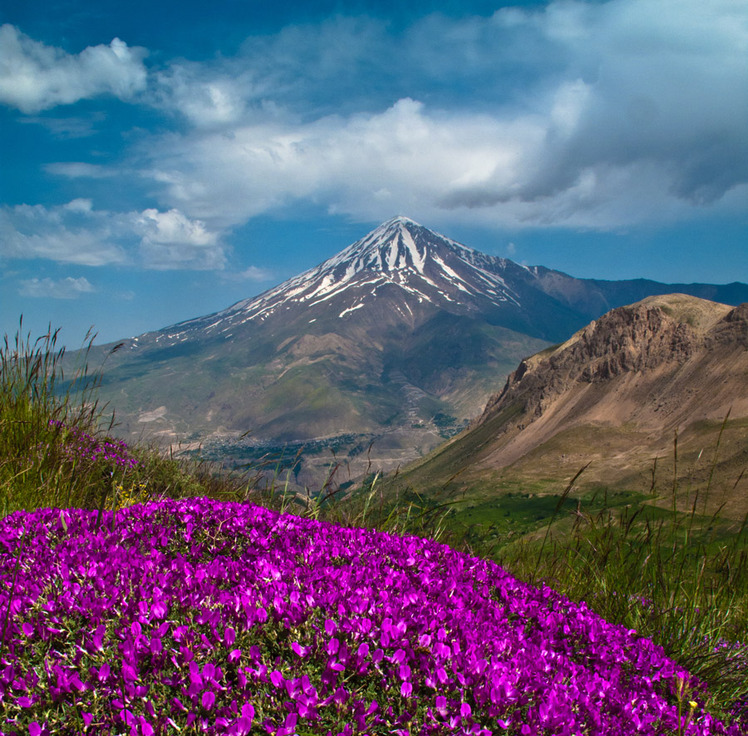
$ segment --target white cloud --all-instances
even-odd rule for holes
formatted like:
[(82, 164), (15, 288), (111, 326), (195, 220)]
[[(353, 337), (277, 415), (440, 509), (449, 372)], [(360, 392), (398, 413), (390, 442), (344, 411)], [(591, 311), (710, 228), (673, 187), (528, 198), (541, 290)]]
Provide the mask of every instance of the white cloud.
[(304, 197), (328, 202), (331, 208), (371, 217), (376, 211), (409, 210), (426, 202), (436, 203), (450, 188), (481, 184), (489, 180), (508, 188), (519, 174), (525, 150), (542, 141), (544, 131), (533, 118), (505, 123), (486, 116), (444, 116), (427, 114), (422, 104), (406, 98), (382, 113), (324, 118), (306, 125), (285, 124), (236, 127), (231, 136), (213, 132), (170, 141), (159, 147), (158, 166), (151, 174), (166, 186), (168, 199), (195, 216), (229, 225)]
[(261, 282), (273, 279), (273, 273), (266, 269), (254, 266), (250, 266), (242, 271), (235, 271), (227, 269), (221, 273), (221, 277), (224, 281), (231, 282)]
[(56, 262), (91, 266), (127, 265), (149, 269), (222, 269), (226, 262), (226, 254), (218, 233), (208, 229), (203, 222), (191, 219), (175, 209), (164, 212), (149, 208), (141, 212), (117, 213), (94, 209), (91, 200), (80, 198), (60, 206), (48, 208), (41, 205), (22, 205), (0, 209), (0, 257), (7, 259), (44, 259)]
[(137, 219), (137, 224), (144, 230), (144, 238), (154, 244), (162, 245), (181, 244), (196, 246), (212, 246), (216, 244), (217, 234), (206, 231), (204, 223), (190, 220), (177, 210), (173, 209), (167, 212), (160, 212), (155, 209), (145, 209)]
[(110, 44), (88, 47), (76, 55), (68, 54), (62, 49), (45, 45), (30, 38), (11, 25), (7, 24), (0, 27), (0, 102), (13, 106), (25, 113), (34, 113), (62, 104), (68, 104), (107, 93), (126, 100), (145, 89), (147, 73), (142, 61), (146, 50), (136, 47), (132, 48), (118, 38), (113, 39)]
[(56, 262), (90, 266), (101, 266), (126, 263), (128, 259), (125, 250), (113, 240), (113, 228), (107, 213), (93, 212), (89, 200), (75, 200), (67, 205), (49, 208), (39, 205), (20, 205), (13, 207), (5, 207), (0, 210), (0, 256), (9, 259), (48, 259)]
[(86, 178), (97, 179), (108, 178), (118, 175), (114, 169), (88, 163), (84, 162), (56, 162), (45, 165), (45, 171), (54, 175), (73, 179), (78, 178)]
[(107, 119), (104, 111), (95, 111), (83, 117), (51, 117), (47, 115), (39, 116), (27, 116), (19, 119), (20, 123), (29, 125), (33, 124), (43, 126), (56, 138), (63, 140), (79, 139), (94, 135), (97, 131), (97, 127)]
[(196, 63), (178, 62), (156, 76), (158, 89), (156, 100), (158, 106), (178, 111), (197, 127), (209, 127), (226, 125), (239, 122), (245, 113), (247, 100), (253, 96), (253, 85), (248, 71), (239, 69), (235, 76), (222, 71), (213, 72)]
[(93, 205), (92, 200), (85, 198), (77, 198), (61, 206), (62, 210), (73, 213), (88, 214), (93, 213)]
[[(532, 10), (502, 9), (491, 18), (431, 16), (396, 34), (374, 21), (337, 19), (312, 27), (292, 27), (269, 39), (249, 39), (241, 56), (221, 64), (172, 67), (170, 102), (192, 121), (196, 129), (167, 137), (141, 151), (153, 166), (145, 173), (163, 186), (163, 203), (220, 228), (240, 223), (254, 216), (304, 200), (362, 220), (384, 219), (397, 210), (436, 224), (448, 219), (514, 226), (562, 226), (610, 228), (689, 217), (733, 207), (734, 193), (748, 177), (748, 148), (745, 110), (737, 91), (748, 88), (746, 8), (743, 0), (612, 0), (602, 4), (560, 0)], [(423, 103), (404, 94), (393, 100), (391, 94), (407, 87), (423, 93)], [(320, 114), (337, 107), (338, 114)]]
[(191, 220), (177, 209), (161, 212), (155, 209), (146, 209), (135, 218), (136, 230), (142, 234), (140, 249), (143, 260), (148, 267), (156, 269), (183, 268), (212, 269), (222, 269), (226, 262), (225, 252), (219, 242), (217, 233), (207, 230), (204, 223), (199, 220)]
[(19, 293), (23, 296), (35, 298), (74, 299), (86, 293), (91, 293), (97, 291), (85, 277), (76, 278), (68, 277), (60, 280), (54, 280), (50, 278), (39, 279), (35, 278), (20, 281)]

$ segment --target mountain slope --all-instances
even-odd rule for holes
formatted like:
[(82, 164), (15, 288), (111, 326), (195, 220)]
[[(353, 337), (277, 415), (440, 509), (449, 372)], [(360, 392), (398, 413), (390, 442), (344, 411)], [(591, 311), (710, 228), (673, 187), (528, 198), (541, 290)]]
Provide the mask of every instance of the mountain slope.
[[(543, 339), (556, 339), (578, 321), (578, 311), (538, 288), (538, 278), (527, 268), (508, 260), (483, 254), (427, 229), (404, 217), (397, 217), (385, 223), (315, 268), (303, 273), (256, 297), (241, 301), (220, 313), (185, 322), (155, 334), (156, 342), (169, 344), (194, 337), (227, 336), (249, 324), (288, 322), (302, 319), (307, 324), (336, 317), (377, 331), (382, 319), (416, 328), (438, 310), (461, 316), (490, 315), (493, 323)], [(533, 313), (545, 308), (549, 310), (548, 320), (532, 320)]]
[[(581, 330), (564, 343), (523, 360), (507, 380), (503, 390), (490, 399), (481, 417), (467, 430), (410, 472), (413, 483), (429, 485), (430, 480), (460, 473), (460, 482), (467, 487), (478, 482), (500, 485), (500, 479), (523, 478), (529, 483), (542, 477), (556, 477), (560, 485), (585, 463), (592, 462), (580, 482), (588, 485), (621, 486), (643, 491), (652, 486), (666, 487), (679, 477), (683, 488), (710, 475), (714, 488), (729, 489), (748, 462), (748, 303), (735, 308), (680, 294), (650, 297), (633, 305), (613, 310)], [(674, 466), (674, 438), (677, 431), (680, 468)], [(733, 509), (744, 507), (735, 496), (730, 499)], [(653, 471), (655, 457), (660, 457), (659, 470)]]
[[(254, 298), (244, 300), (220, 312), (127, 340), (106, 362), (101, 395), (116, 411), (120, 434), (129, 437), (154, 437), (163, 442), (198, 442), (236, 453), (255, 447), (299, 442), (335, 444), (344, 454), (362, 452), (374, 440), (374, 457), (389, 468), (422, 455), (480, 412), (493, 389), (522, 358), (567, 337), (628, 292), (624, 282), (583, 281), (541, 268), (530, 268), (468, 248), (400, 216), (385, 223), (322, 264)], [(666, 286), (649, 282), (630, 282), (636, 293), (649, 286), (656, 292)], [(692, 290), (725, 288), (693, 284)], [(748, 301), (748, 285), (736, 286)]]

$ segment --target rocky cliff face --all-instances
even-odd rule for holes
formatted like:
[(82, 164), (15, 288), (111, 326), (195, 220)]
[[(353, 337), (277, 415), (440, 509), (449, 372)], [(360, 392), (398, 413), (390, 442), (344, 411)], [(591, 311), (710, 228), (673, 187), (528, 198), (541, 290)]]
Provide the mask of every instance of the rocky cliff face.
[(461, 435), (412, 472), (422, 478), (436, 477), (446, 469), (466, 487), (501, 488), (501, 479), (513, 478), (521, 485), (556, 477), (561, 485), (585, 464), (584, 484), (592, 488), (625, 488), (648, 492), (652, 488), (685, 488), (710, 484), (713, 497), (725, 500), (737, 516), (748, 508), (740, 480), (748, 463), (748, 303), (734, 307), (680, 294), (648, 298), (633, 305), (612, 310), (573, 335), (568, 341), (527, 358), (510, 374), (502, 391), (491, 397), (482, 415)]
[(727, 313), (705, 338), (704, 344), (707, 349), (712, 349), (724, 345), (734, 344), (748, 350), (748, 303), (743, 303)]
[[(748, 343), (748, 303), (735, 308), (683, 295), (648, 298), (636, 304), (615, 309), (593, 322), (564, 343), (523, 361), (509, 377), (502, 392), (491, 397), (478, 423), (483, 423), (510, 405), (520, 402), (524, 415), (520, 423), (526, 426), (532, 418), (539, 418), (557, 401), (592, 384), (598, 384), (595, 394), (600, 394), (627, 375), (638, 378), (639, 392), (646, 381), (667, 372), (679, 383), (676, 373), (685, 373), (697, 380), (693, 364), (711, 364), (745, 350)], [(728, 401), (734, 400), (742, 405), (746, 375), (725, 375), (721, 381), (735, 387), (737, 393), (724, 397)], [(726, 410), (721, 399), (712, 393), (711, 398), (721, 406), (714, 411)], [(715, 369), (721, 375), (726, 371), (713, 364), (710, 378), (716, 378)], [(699, 387), (693, 385), (684, 392), (692, 396)], [(719, 395), (730, 393), (720, 388)]]

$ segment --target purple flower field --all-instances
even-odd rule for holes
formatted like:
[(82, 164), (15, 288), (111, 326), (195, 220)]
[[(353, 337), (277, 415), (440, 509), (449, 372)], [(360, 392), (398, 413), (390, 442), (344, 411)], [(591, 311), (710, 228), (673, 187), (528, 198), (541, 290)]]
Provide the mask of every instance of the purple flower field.
[(495, 734), (538, 735), (741, 734), (737, 726), (725, 727), (701, 709), (698, 684), (650, 641), (614, 625), (549, 589), (524, 585), (493, 563), (468, 556), (431, 541), (336, 526), (248, 505), (192, 499), (156, 502), (119, 511), (114, 522), (109, 511), (96, 529), (96, 511), (47, 509), (30, 513), (18, 512), (0, 520), (0, 698), (3, 734), (158, 734), (177, 733), (294, 735), (319, 734)]
[(123, 441), (107, 437), (102, 440), (76, 428), (67, 428), (63, 422), (56, 420), (50, 420), (49, 425), (63, 430), (67, 435), (62, 445), (64, 454), (69, 460), (74, 461), (102, 462), (116, 468), (132, 469), (138, 464), (138, 460), (131, 455), (127, 444)]

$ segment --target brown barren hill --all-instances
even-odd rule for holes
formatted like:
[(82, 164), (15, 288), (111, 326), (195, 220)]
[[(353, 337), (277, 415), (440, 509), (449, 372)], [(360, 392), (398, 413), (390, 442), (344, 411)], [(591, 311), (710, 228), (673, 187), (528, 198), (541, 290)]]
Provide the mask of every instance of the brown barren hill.
[(567, 478), (588, 462), (584, 483), (662, 492), (675, 483), (684, 504), (693, 488), (709, 486), (713, 503), (727, 502), (728, 511), (738, 514), (748, 507), (748, 479), (739, 475), (748, 464), (748, 303), (734, 308), (683, 294), (651, 297), (604, 314), (562, 344), (523, 360), (472, 427), (430, 458), (420, 471), (426, 471), (429, 461), (456, 474), (468, 485), (494, 478)]

